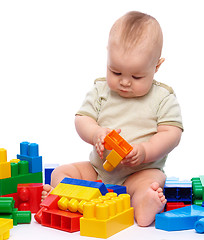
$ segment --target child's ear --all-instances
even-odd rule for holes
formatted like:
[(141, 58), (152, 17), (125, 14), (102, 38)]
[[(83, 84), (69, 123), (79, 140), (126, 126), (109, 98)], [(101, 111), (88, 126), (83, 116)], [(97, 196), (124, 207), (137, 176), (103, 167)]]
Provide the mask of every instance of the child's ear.
[(160, 58), (156, 66), (155, 73), (157, 72), (162, 64), (165, 60), (165, 58)]

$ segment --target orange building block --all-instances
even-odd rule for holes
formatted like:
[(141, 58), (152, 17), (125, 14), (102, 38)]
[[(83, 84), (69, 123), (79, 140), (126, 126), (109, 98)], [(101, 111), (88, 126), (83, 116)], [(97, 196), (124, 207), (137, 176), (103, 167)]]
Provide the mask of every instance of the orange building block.
[(120, 161), (132, 151), (133, 147), (126, 141), (114, 130), (113, 130), (106, 136), (104, 140), (105, 144), (104, 144), (106, 149), (111, 150), (112, 150), (111, 152), (107, 157), (105, 162), (103, 166), (105, 170), (110, 171), (112, 171), (120, 162)]
[(123, 158), (133, 149), (131, 145), (124, 139), (114, 130), (113, 130), (106, 136), (104, 140), (105, 144), (105, 148), (109, 150), (111, 150), (113, 149)]

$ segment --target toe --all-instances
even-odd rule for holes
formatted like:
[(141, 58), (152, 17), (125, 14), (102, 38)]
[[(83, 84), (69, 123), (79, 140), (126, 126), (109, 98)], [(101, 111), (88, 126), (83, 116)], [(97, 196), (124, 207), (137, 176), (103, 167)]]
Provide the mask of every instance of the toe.
[(50, 191), (52, 187), (50, 185), (46, 184), (43, 186), (43, 190), (49, 192)]
[(162, 193), (163, 195), (163, 190), (160, 186), (156, 191), (159, 193)]
[(160, 185), (156, 182), (154, 182), (151, 184), (151, 188), (156, 191), (158, 190), (159, 186)]
[(49, 195), (48, 194), (48, 192), (46, 191), (42, 191), (42, 197)]

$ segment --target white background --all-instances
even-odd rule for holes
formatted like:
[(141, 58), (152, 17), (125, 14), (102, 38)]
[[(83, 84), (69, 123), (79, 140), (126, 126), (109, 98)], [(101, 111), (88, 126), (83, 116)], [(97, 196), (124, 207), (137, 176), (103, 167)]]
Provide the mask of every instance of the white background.
[(74, 121), (74, 115), (80, 106), (86, 93), (92, 86), (95, 78), (106, 76), (106, 48), (108, 35), (110, 28), (116, 19), (130, 10), (138, 10), (154, 16), (161, 24), (164, 35), (164, 46), (162, 56), (167, 59), (159, 71), (155, 76), (155, 79), (172, 86), (176, 93), (182, 109), (183, 121), (185, 130), (180, 145), (169, 156), (165, 169), (168, 176), (173, 176), (185, 179), (204, 174), (203, 163), (203, 152), (204, 144), (203, 139), (204, 129), (203, 98), (204, 94), (203, 87), (204, 76), (203, 71), (204, 39), (203, 28), (204, 18), (202, 1), (174, 0), (165, 1), (161, 0), (105, 0), (101, 1), (93, 0), (56, 1), (50, 0), (19, 1), (1, 0), (0, 5), (0, 145), (8, 150), (8, 160), (14, 158), (19, 151), (20, 141), (27, 141), (39, 143), (40, 156), (42, 154), (44, 163), (56, 163), (63, 164), (78, 161), (88, 160), (91, 147), (80, 139), (75, 130)]

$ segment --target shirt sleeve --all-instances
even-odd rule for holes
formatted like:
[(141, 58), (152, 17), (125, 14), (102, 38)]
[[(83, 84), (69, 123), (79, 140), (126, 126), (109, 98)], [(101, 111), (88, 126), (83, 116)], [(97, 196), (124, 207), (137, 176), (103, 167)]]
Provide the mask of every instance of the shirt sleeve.
[(183, 130), (182, 118), (181, 113), (180, 107), (176, 97), (174, 93), (171, 93), (167, 95), (160, 103), (157, 114), (158, 118), (157, 123), (159, 125), (169, 125), (178, 127), (182, 129)]
[(88, 116), (94, 119), (95, 120), (97, 120), (98, 116), (99, 107), (97, 101), (98, 103), (98, 91), (96, 85), (94, 85), (94, 86), (91, 91), (90, 91), (87, 93), (85, 98), (80, 108), (77, 112), (76, 115)]

